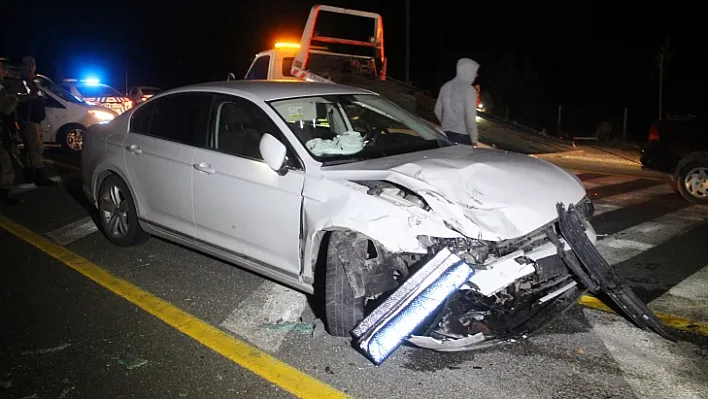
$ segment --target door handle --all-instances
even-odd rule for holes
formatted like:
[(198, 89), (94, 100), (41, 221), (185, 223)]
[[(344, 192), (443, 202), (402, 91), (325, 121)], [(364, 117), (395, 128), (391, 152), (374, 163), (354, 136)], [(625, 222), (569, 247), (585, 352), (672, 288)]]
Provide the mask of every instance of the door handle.
[(193, 167), (197, 170), (204, 173), (208, 174), (212, 174), (216, 172), (216, 170), (212, 168), (211, 167), (210, 165), (204, 162), (197, 164), (193, 164)]
[(129, 151), (136, 154), (141, 154), (142, 152), (138, 145), (133, 144), (125, 148)]

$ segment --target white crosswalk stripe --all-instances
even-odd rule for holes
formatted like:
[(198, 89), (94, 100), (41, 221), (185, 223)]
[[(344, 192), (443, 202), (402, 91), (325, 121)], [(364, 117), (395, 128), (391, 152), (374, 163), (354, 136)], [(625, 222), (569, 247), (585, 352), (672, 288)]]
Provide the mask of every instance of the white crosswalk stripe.
[[(594, 200), (596, 210), (597, 208), (596, 217), (604, 213), (626, 207), (646, 203), (660, 196), (667, 196), (676, 195), (671, 188), (667, 185), (662, 184), (641, 189), (610, 195), (596, 200)], [(591, 190), (587, 191), (591, 194)]]
[(252, 343), (263, 350), (270, 352), (277, 352), (282, 344), (287, 332), (287, 328), (283, 330), (276, 328), (280, 325), (297, 322), (307, 307), (307, 300), (305, 295), (281, 285), (268, 281), (264, 281), (222, 322), (221, 327), (247, 339)]
[(64, 226), (46, 234), (50, 238), (61, 245), (67, 245), (94, 232), (99, 231), (95, 223), (91, 217), (86, 217), (82, 219)]
[(638, 224), (614, 234), (606, 239), (598, 241), (597, 246), (601, 254), (613, 265), (632, 258), (698, 226), (705, 223), (705, 219), (699, 216), (702, 211), (698, 206), (691, 206), (664, 215), (649, 221)]
[[(639, 398), (681, 398), (690, 399), (707, 397), (704, 381), (708, 380), (708, 371), (696, 366), (694, 359), (701, 349), (695, 345), (683, 342), (675, 345), (652, 333), (637, 329), (619, 316), (598, 313), (592, 310), (584, 310), (585, 315), (593, 327), (593, 332), (604, 342), (605, 346), (622, 371), (625, 379)], [(611, 265), (616, 265), (631, 259), (703, 224), (708, 220), (708, 208), (687, 205), (682, 208), (624, 229), (597, 243), (598, 249)], [(708, 266), (671, 289), (648, 305), (654, 310), (676, 315), (700, 322), (708, 322)], [(602, 197), (595, 202), (596, 216), (652, 201), (661, 196), (677, 195), (676, 201), (683, 201), (667, 183)], [(583, 182), (592, 199), (592, 193), (608, 185), (627, 183), (632, 180), (613, 177), (594, 179)]]
[(583, 183), (586, 189), (590, 192), (594, 189), (601, 187), (603, 187), (621, 184), (631, 182), (636, 180), (636, 178), (631, 176), (620, 176), (611, 175), (585, 181)]
[(651, 302), (648, 306), (655, 311), (679, 316), (688, 319), (708, 324), (708, 264), (701, 269), (671, 288), (665, 293)]

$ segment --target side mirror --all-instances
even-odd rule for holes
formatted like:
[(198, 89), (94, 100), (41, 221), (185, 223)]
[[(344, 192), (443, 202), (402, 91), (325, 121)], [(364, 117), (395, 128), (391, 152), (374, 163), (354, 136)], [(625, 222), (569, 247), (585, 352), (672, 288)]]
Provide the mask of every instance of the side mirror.
[(236, 80), (235, 74), (233, 73), (229, 73), (227, 76), (227, 81)]
[(273, 136), (267, 133), (265, 133), (262, 137), (259, 144), (259, 148), (261, 155), (268, 166), (280, 175), (284, 174), (286, 170), (285, 165), (287, 149), (285, 145)]

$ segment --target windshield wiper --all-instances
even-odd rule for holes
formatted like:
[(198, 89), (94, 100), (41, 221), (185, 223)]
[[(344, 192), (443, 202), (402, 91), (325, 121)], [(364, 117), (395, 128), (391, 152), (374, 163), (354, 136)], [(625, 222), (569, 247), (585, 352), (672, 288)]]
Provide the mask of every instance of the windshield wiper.
[(346, 159), (340, 159), (336, 160), (324, 161), (322, 162), (322, 166), (333, 166), (343, 164), (358, 162), (365, 160), (364, 158), (348, 158)]

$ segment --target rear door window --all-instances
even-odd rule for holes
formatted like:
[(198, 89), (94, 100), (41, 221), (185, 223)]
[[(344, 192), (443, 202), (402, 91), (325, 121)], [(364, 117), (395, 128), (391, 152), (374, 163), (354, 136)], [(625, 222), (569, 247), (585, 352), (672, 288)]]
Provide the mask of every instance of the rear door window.
[(144, 106), (135, 112), (131, 119), (130, 132), (143, 134), (184, 144), (202, 147), (206, 145), (207, 122), (211, 95), (203, 93), (180, 93), (159, 99)]

